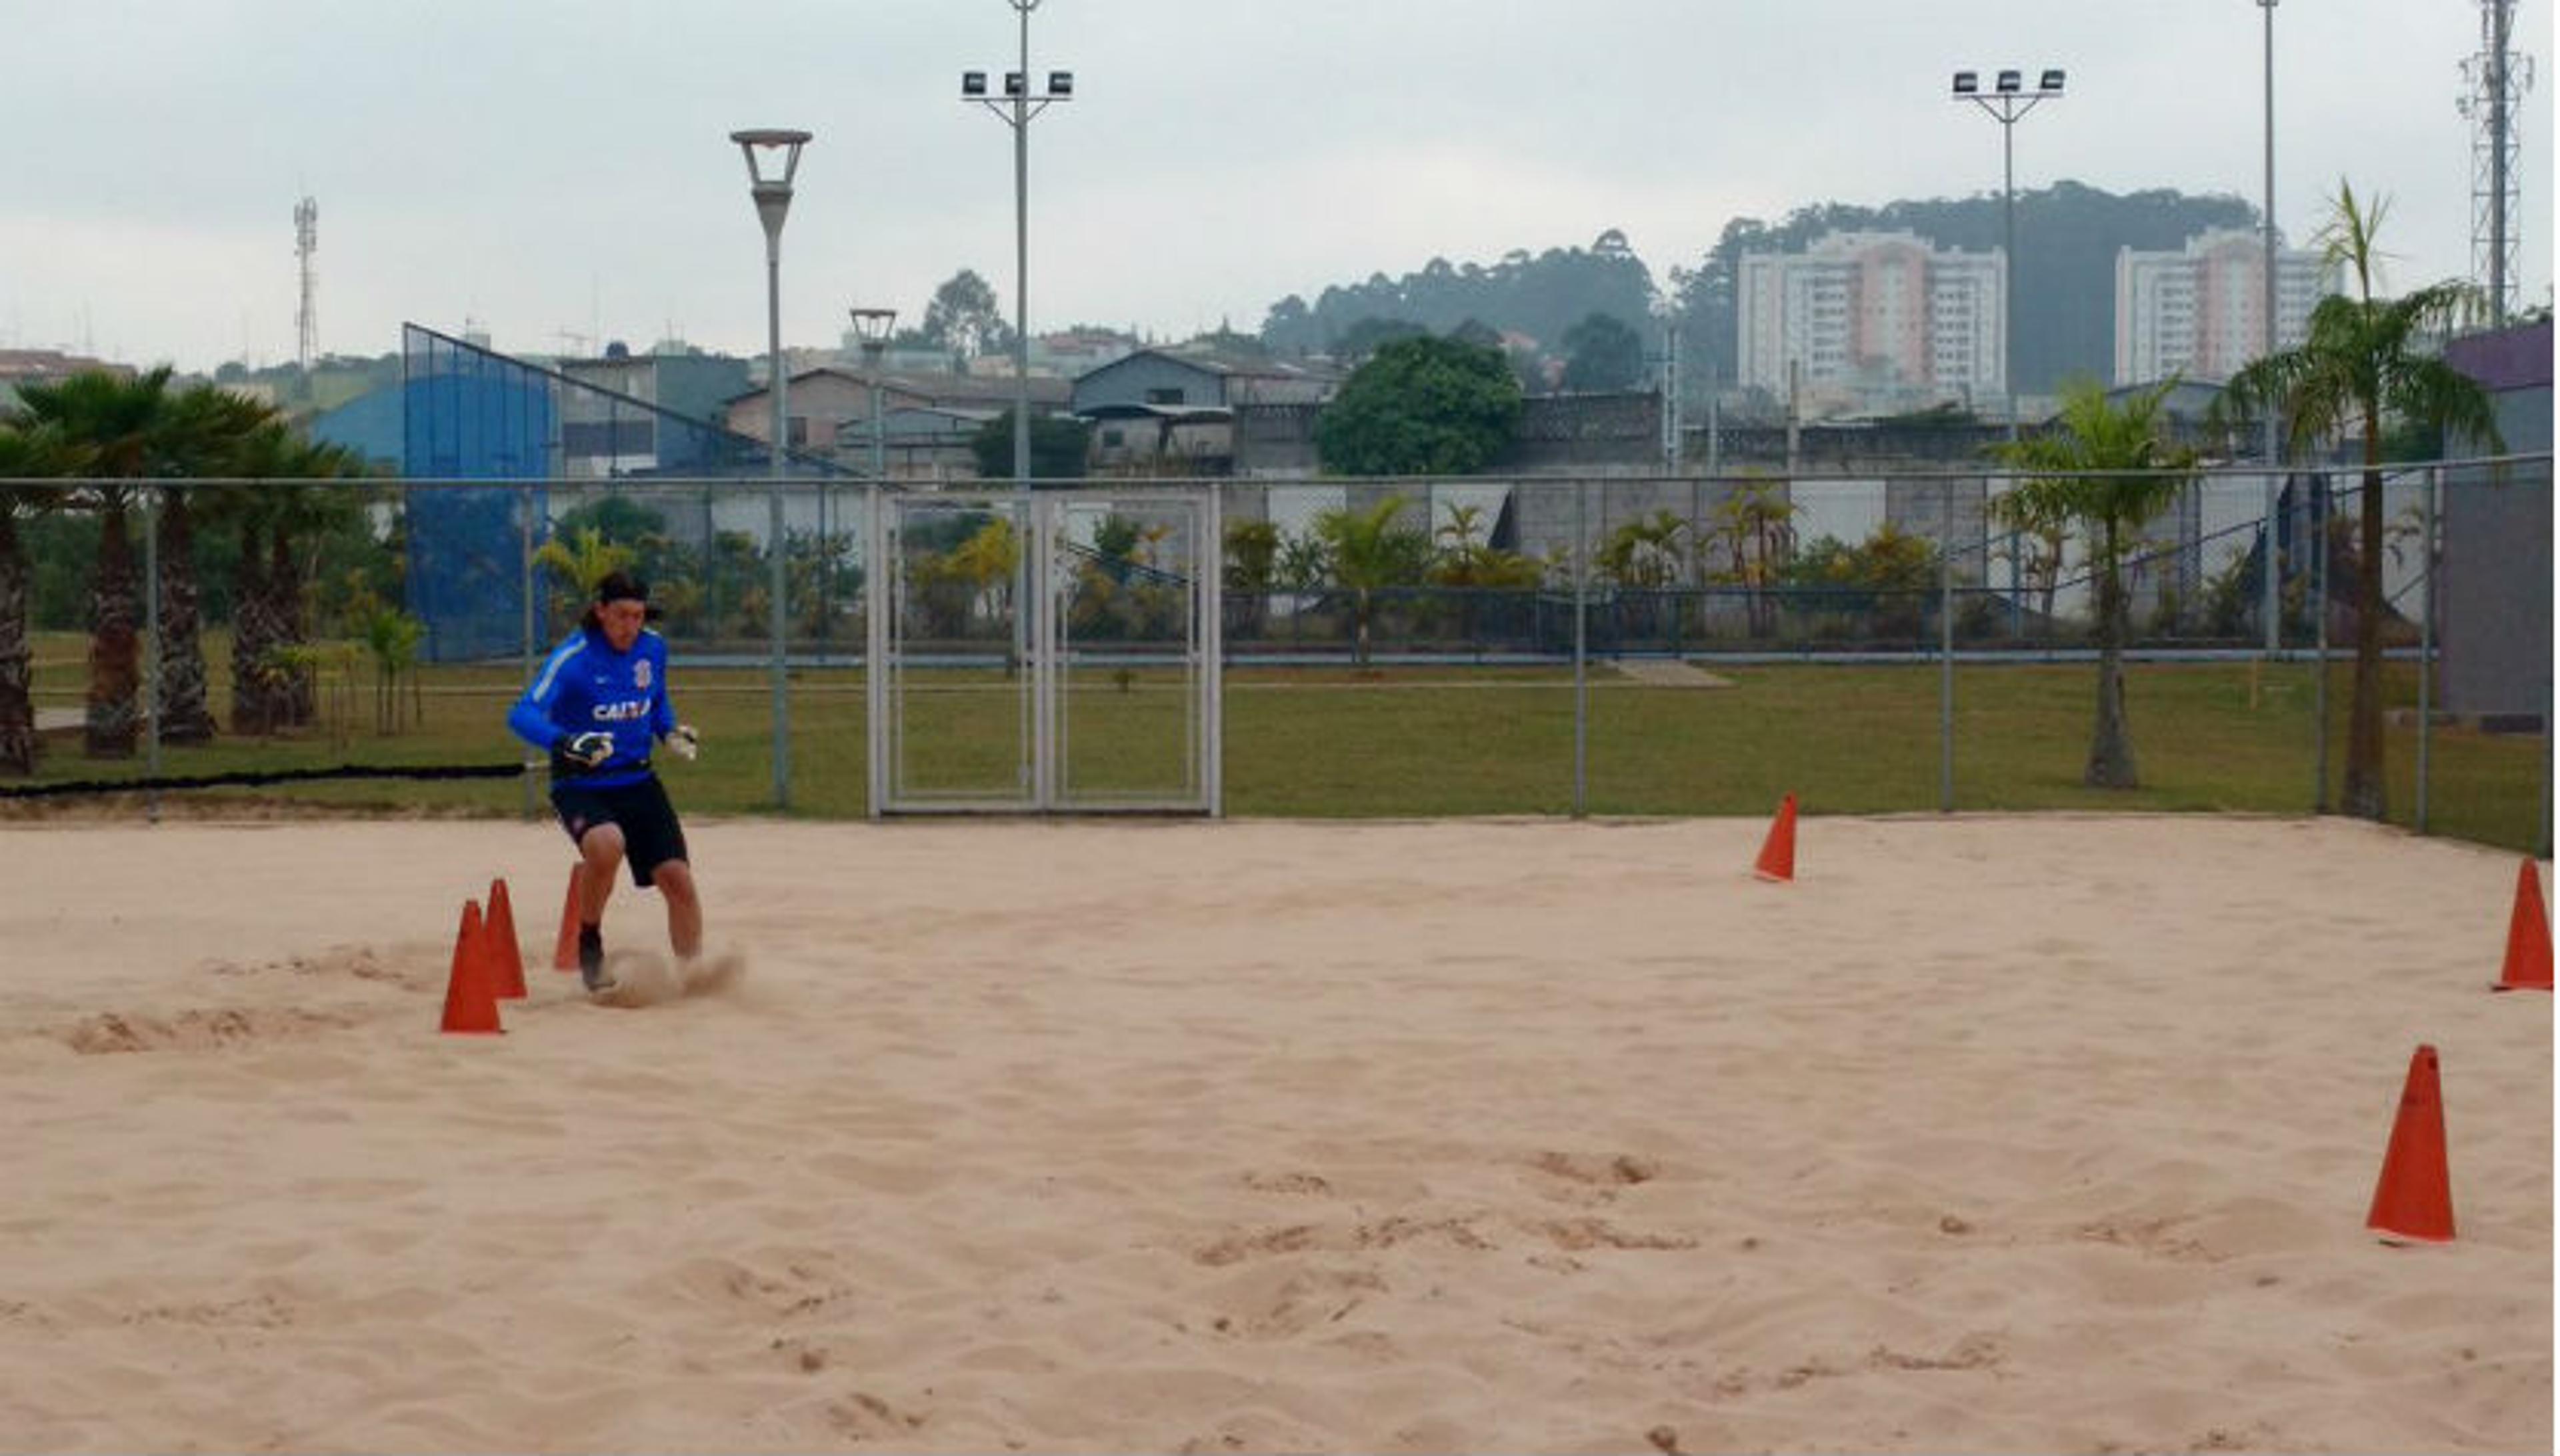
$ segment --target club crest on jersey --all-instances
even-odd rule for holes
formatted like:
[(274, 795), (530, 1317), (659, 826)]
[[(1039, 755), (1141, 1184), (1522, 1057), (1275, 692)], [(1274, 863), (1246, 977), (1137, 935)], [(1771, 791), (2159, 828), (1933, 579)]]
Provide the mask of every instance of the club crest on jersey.
[(650, 688), (653, 675), (652, 665), (648, 660), (644, 659), (634, 665), (634, 682), (636, 687), (644, 691)]

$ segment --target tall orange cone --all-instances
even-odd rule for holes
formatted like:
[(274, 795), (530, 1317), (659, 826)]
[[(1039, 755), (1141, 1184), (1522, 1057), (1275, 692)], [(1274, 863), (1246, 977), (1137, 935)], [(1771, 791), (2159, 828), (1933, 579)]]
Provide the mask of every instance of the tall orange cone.
[(493, 991), (496, 999), (526, 999), (529, 993), (524, 977), (523, 962), (507, 887), (503, 877), (493, 881), (489, 893), (489, 907), (484, 926)]
[(486, 932), (477, 900), (466, 901), (455, 946), (440, 1030), (445, 1033), (490, 1034), (502, 1032), (487, 960)]
[(2553, 946), (2535, 862), (2527, 857), (2520, 866), (2501, 978), (2491, 989), (2499, 991), (2528, 990), (2553, 991)]
[(553, 963), (554, 970), (566, 972), (578, 970), (577, 954), (584, 869), (583, 861), (573, 864), (567, 887)]
[(2446, 1242), (2455, 1239), (2437, 1052), (2433, 1046), (2421, 1045), (2413, 1055), (2366, 1225), (2382, 1234), (2386, 1241)]
[(1762, 880), (1781, 883), (1792, 882), (1794, 869), (1797, 798), (1792, 792), (1784, 796), (1754, 868), (1755, 875)]

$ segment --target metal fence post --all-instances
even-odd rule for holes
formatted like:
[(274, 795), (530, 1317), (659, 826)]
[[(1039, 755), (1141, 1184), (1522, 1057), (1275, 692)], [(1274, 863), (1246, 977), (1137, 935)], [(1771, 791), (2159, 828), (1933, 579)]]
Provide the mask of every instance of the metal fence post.
[(1589, 545), (1587, 537), (1587, 508), (1588, 480), (1577, 478), (1573, 485), (1575, 510), (1573, 662), (1574, 666), (1574, 725), (1571, 814), (1576, 820), (1586, 815), (1586, 771), (1588, 700), (1586, 635)]
[[(522, 587), (522, 619), (519, 681), (533, 683), (538, 643), (536, 600), (535, 544), (536, 497), (534, 487), (529, 483), (520, 487), (520, 568)], [(529, 821), (536, 818), (540, 809), (534, 769), (548, 762), (528, 749), (526, 756), (528, 771), (523, 777), (523, 814)], [(403, 493), (402, 510), (407, 511), (407, 498)]]
[(162, 488), (152, 486), (141, 491), (145, 545), (145, 591), (147, 651), (143, 706), (145, 717), (147, 774), (152, 783), (145, 794), (146, 822), (157, 824), (160, 818), (160, 799), (157, 784), (162, 768), (162, 698), (165, 684), (161, 631), (161, 597), (159, 564), (159, 502)]
[(2327, 587), (2329, 561), (2329, 483), (2325, 471), (2312, 472), (2311, 552), (2312, 605), (2315, 619), (2314, 708), (2316, 749), (2316, 778), (2313, 811), (2316, 815), (2328, 813), (2328, 728), (2326, 712), (2326, 694), (2328, 674)]
[(1941, 635), (1942, 681), (1941, 704), (1941, 813), (1953, 813), (1955, 805), (1954, 772), (1954, 630), (1953, 551), (1955, 542), (1955, 504), (1954, 477), (1942, 478), (1943, 533), (1941, 551)]
[(2429, 813), (2432, 725), (2432, 682), (2434, 666), (2434, 631), (2436, 607), (2438, 550), (2436, 537), (2437, 491), (2442, 467), (2429, 467), (2422, 497), (2421, 561), (2422, 565), (2420, 681), (2418, 689), (2418, 738), (2414, 817), (2415, 832), (2423, 836), (2429, 832)]

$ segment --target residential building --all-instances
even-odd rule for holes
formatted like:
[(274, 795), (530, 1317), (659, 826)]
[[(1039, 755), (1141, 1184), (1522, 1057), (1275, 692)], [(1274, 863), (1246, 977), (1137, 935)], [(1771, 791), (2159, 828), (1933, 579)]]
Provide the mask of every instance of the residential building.
[[(1017, 382), (1009, 375), (1000, 379), (943, 373), (881, 373), (877, 377), (883, 433), (881, 450), (886, 475), (892, 479), (922, 481), (976, 478), (976, 464), (970, 441), (979, 428), (1014, 408)], [(868, 472), (872, 439), (873, 375), (830, 364), (793, 375), (786, 397), (790, 448), (825, 457), (854, 472)], [(760, 441), (769, 434), (770, 398), (759, 389), (732, 397), (724, 406), (727, 428)], [(1055, 377), (1032, 376), (1026, 382), (1033, 414), (1054, 413), (1068, 403), (1069, 382)]]
[(718, 435), (729, 400), (748, 387), (748, 364), (742, 359), (694, 353), (631, 354), (614, 345), (603, 358), (558, 361), (558, 371), (565, 380), (585, 388), (560, 391), (562, 476), (574, 479), (706, 471), (731, 453)]
[(1328, 365), (1229, 353), (1201, 346), (1141, 349), (1074, 379), (1070, 405), (1077, 415), (1094, 423), (1092, 461), (1099, 472), (1174, 468), (1185, 474), (1227, 474), (1235, 467), (1235, 425), (1239, 413), (1285, 406), (1316, 406), (1331, 399), (1343, 376)]
[[(2156, 382), (2176, 374), (2193, 381), (2221, 383), (2264, 352), (2265, 252), (2261, 234), (2243, 230), (2214, 230), (2197, 235), (2176, 251), (2119, 248), (2116, 265), (2114, 383), (2121, 386)], [(2277, 255), (2277, 349), (2297, 347), (2307, 335), (2309, 318), (2320, 299), (2337, 287), (2337, 269), (2317, 252), (2279, 248)]]
[(1746, 253), (1737, 291), (1737, 382), (1785, 400), (1795, 388), (1802, 411), (1811, 415), (1899, 410), (1944, 403), (1987, 402), (2003, 395), (2007, 378), (2002, 308), (2006, 258), (2000, 252), (1938, 248), (1910, 231), (1832, 233), (1813, 241), (1802, 253)]

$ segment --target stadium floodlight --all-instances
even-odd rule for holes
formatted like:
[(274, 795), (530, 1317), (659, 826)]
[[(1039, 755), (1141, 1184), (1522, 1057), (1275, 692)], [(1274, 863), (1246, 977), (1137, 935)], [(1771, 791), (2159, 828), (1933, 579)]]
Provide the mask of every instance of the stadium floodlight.
[(1029, 19), (1040, 0), (1006, 0), (1018, 13), (1020, 24), (1020, 69), (1006, 73), (1002, 100), (987, 95), (984, 72), (963, 72), (961, 99), (981, 104), (1007, 122), (1014, 132), (1017, 241), (1015, 331), (1015, 359), (1014, 459), (1017, 487), (1027, 491), (1031, 485), (1028, 363), (1027, 279), (1028, 265), (1028, 138), (1031, 119), (1049, 104), (1073, 99), (1073, 74), (1063, 71), (1048, 72), (1046, 95), (1037, 98), (1030, 94)]
[(2008, 435), (2013, 442), (2019, 435), (2017, 393), (2014, 380), (2015, 276), (2014, 186), (2012, 132), (2015, 121), (2042, 100), (2058, 98), (2063, 94), (2064, 73), (2058, 69), (2043, 70), (2036, 92), (2022, 92), (2022, 73), (2016, 69), (1998, 71), (1995, 95), (1980, 92), (1977, 73), (1965, 70), (1954, 74), (1951, 97), (1957, 101), (1975, 103), (2000, 123), (2003, 149), (2002, 375), (2007, 396)]

